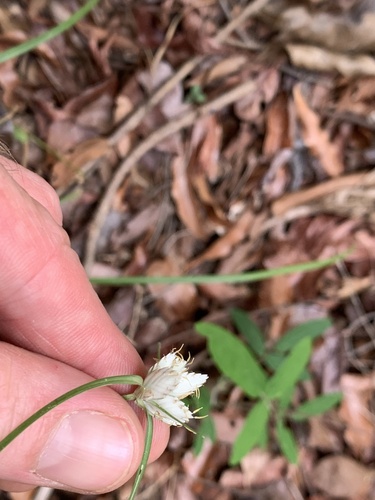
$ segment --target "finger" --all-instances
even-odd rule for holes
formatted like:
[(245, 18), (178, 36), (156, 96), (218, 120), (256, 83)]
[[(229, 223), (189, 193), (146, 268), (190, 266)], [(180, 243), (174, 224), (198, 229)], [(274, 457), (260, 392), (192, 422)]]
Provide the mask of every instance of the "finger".
[[(140, 462), (144, 441), (144, 434), (139, 421), (134, 412), (118, 393), (109, 388), (100, 388), (79, 395), (57, 407), (36, 422), (0, 453), (0, 487), (28, 488), (24, 485), (40, 485), (63, 488), (75, 491), (96, 492), (108, 491), (120, 486), (133, 475)], [(1, 405), (0, 434), (2, 438), (16, 426), (38, 409), (66, 391), (92, 380), (89, 376), (64, 364), (4, 343), (0, 343), (0, 397)], [(152, 458), (156, 457), (164, 447), (166, 437), (165, 433), (162, 439), (153, 443)]]
[(0, 249), (0, 330), (2, 338), (27, 349), (67, 363), (95, 377), (120, 374), (144, 374), (144, 366), (135, 349), (110, 319), (88, 280), (75, 252), (70, 248), (67, 235), (45, 208), (18, 186), (5, 169), (0, 167), (0, 231), (2, 242)]
[(62, 213), (57, 193), (43, 178), (20, 165), (10, 160), (4, 158), (0, 158), (0, 168), (3, 167), (16, 183), (21, 187), (33, 198), (49, 212), (58, 225), (62, 226)]

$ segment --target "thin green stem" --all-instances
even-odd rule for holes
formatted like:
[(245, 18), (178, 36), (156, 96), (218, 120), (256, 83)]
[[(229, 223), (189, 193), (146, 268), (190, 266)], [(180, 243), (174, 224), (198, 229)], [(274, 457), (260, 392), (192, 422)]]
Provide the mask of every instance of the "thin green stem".
[(349, 252), (344, 252), (327, 259), (307, 262), (268, 270), (263, 270), (243, 273), (239, 274), (221, 275), (195, 275), (173, 276), (133, 276), (111, 277), (91, 277), (90, 280), (93, 284), (119, 287), (140, 284), (140, 285), (155, 284), (165, 284), (188, 283), (192, 284), (217, 283), (247, 283), (265, 280), (277, 276), (300, 272), (307, 272), (317, 270), (334, 264), (346, 257)]
[(70, 17), (58, 25), (36, 37), (0, 53), (0, 64), (10, 59), (17, 57), (34, 49), (41, 44), (44, 43), (61, 34), (72, 27), (93, 9), (98, 4), (100, 0), (88, 0), (83, 6), (83, 7), (70, 16)]
[(25, 430), (37, 420), (56, 407), (61, 404), (77, 395), (92, 389), (105, 386), (119, 384), (138, 385), (142, 385), (143, 381), (142, 377), (135, 375), (124, 375), (120, 376), (113, 376), (100, 379), (87, 383), (69, 391), (57, 398), (40, 409), (28, 418), (18, 426), (4, 438), (0, 442), (0, 452), (22, 433)]
[(144, 449), (140, 466), (139, 466), (133, 485), (131, 493), (128, 500), (134, 500), (136, 494), (140, 483), (144, 475), (149, 457), (151, 449), (152, 440), (153, 434), (153, 419), (151, 415), (145, 410), (147, 417), (147, 421), (145, 441)]

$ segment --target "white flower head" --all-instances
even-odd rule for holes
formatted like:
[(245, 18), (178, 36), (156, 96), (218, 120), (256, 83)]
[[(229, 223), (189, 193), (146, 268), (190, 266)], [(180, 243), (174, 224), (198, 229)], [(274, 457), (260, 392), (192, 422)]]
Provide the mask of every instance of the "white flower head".
[(142, 386), (138, 387), (134, 393), (134, 398), (136, 403), (154, 417), (170, 425), (181, 426), (186, 424), (194, 415), (184, 403), (182, 400), (193, 393), (197, 393), (199, 388), (206, 382), (208, 376), (200, 373), (188, 372), (188, 367), (193, 360), (185, 360), (179, 351), (174, 350), (163, 357), (150, 368), (146, 377), (143, 382)]

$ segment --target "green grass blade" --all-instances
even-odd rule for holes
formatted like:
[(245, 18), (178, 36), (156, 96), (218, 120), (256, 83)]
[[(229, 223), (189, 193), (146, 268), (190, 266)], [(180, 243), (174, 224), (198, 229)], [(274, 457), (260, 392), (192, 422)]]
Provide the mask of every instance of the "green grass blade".
[(91, 284), (120, 287), (132, 285), (165, 284), (190, 283), (195, 284), (228, 283), (248, 283), (260, 281), (283, 275), (317, 270), (337, 263), (347, 256), (348, 252), (338, 254), (328, 259), (313, 261), (267, 270), (256, 271), (238, 274), (222, 275), (196, 275), (174, 276), (133, 276), (111, 277), (90, 277)]
[(82, 7), (66, 20), (56, 26), (36, 37), (16, 46), (6, 50), (0, 53), (0, 63), (4, 62), (29, 52), (37, 47), (41, 44), (46, 42), (52, 39), (66, 31), (72, 27), (93, 9), (98, 4), (100, 0), (88, 0)]

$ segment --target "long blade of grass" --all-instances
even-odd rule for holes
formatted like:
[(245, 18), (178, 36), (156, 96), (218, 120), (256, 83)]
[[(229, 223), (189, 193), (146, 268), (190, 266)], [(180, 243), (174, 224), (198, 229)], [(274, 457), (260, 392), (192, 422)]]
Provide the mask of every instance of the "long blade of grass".
[(26, 41), (16, 46), (6, 50), (0, 53), (0, 63), (1, 63), (24, 54), (34, 49), (41, 44), (46, 42), (52, 39), (66, 31), (72, 27), (85, 16), (98, 4), (100, 0), (88, 0), (83, 6), (83, 7), (70, 16), (70, 17), (58, 25), (32, 39)]
[(194, 284), (219, 283), (247, 283), (265, 280), (277, 276), (301, 272), (307, 272), (317, 270), (337, 263), (349, 254), (347, 251), (327, 259), (307, 262), (273, 269), (256, 271), (238, 274), (218, 275), (195, 275), (173, 276), (132, 276), (110, 277), (91, 277), (90, 280), (92, 284), (119, 287), (133, 285), (188, 283)]

